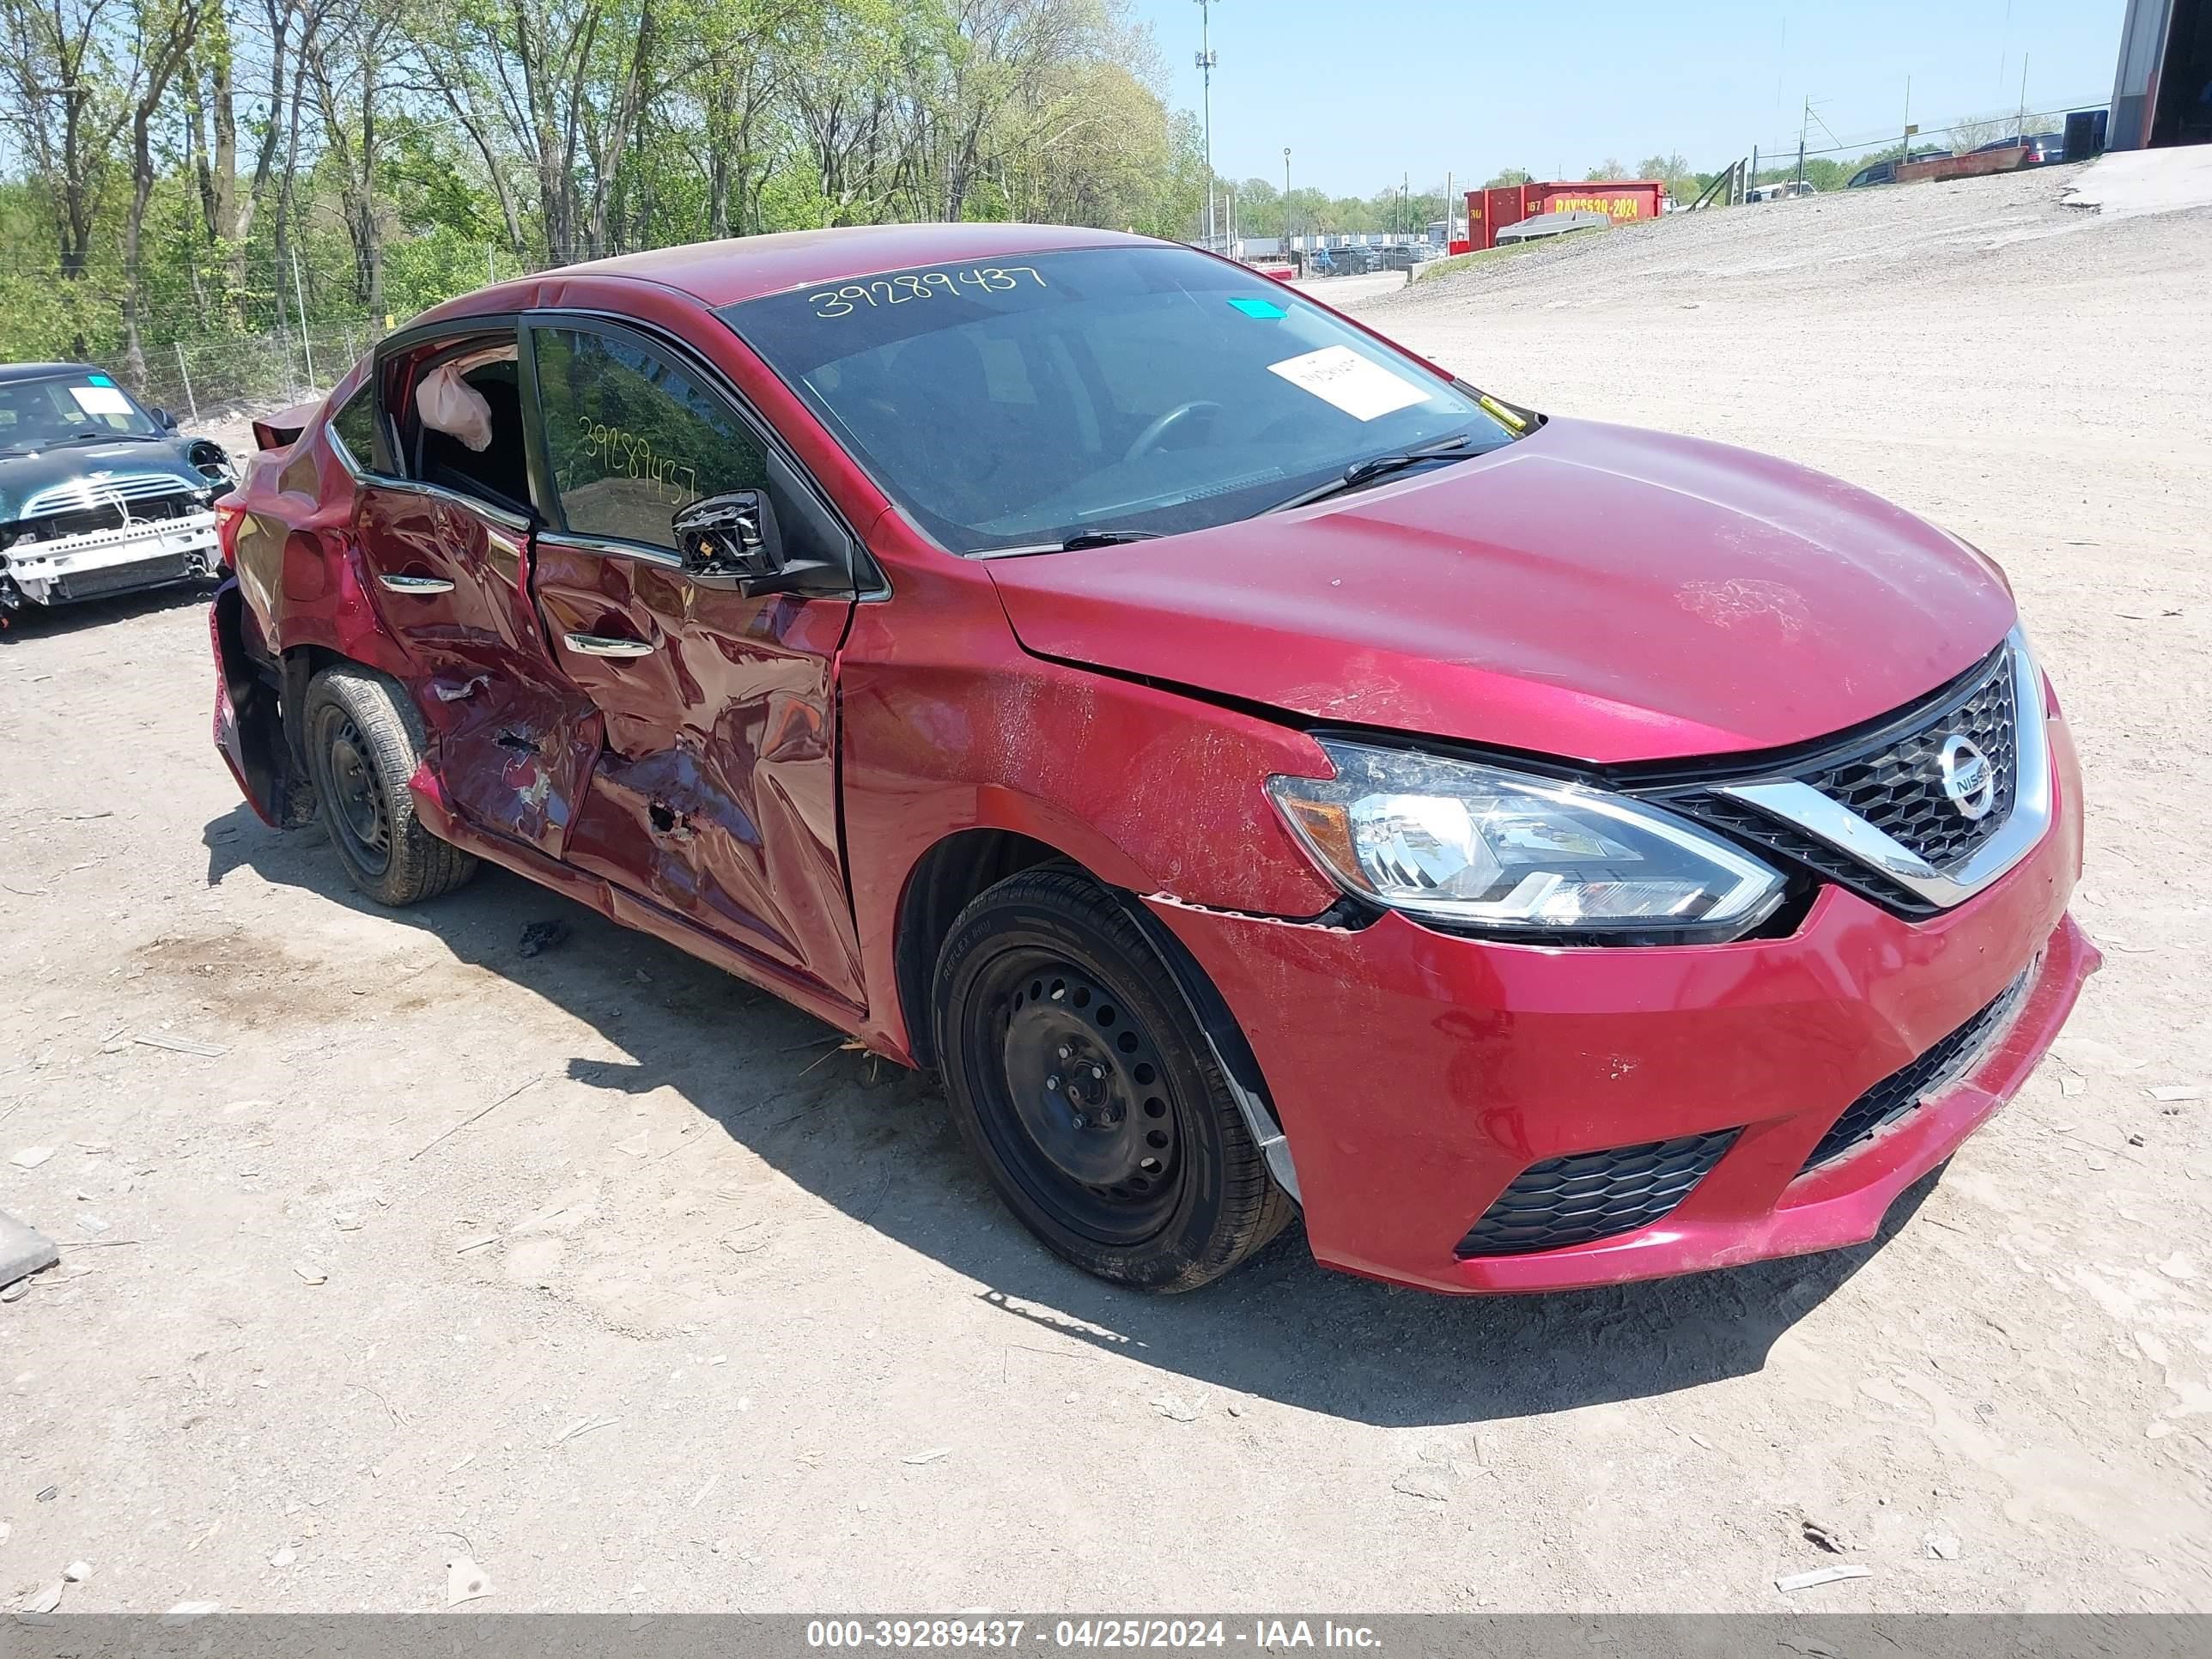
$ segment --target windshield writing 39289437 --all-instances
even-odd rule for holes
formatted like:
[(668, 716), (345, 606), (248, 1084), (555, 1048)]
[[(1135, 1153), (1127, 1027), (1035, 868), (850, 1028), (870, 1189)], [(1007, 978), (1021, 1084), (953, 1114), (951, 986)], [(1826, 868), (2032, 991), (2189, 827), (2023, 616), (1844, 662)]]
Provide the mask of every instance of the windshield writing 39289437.
[(1025, 276), (1042, 288), (1048, 283), (1032, 265), (1006, 267), (982, 266), (954, 270), (939, 270), (878, 278), (811, 293), (807, 297), (817, 318), (828, 319), (853, 314), (859, 307), (896, 305), (958, 293), (962, 284), (987, 291), (1003, 291), (1020, 287)]
[(965, 554), (1006, 554), (1196, 531), (1252, 516), (1372, 459), (1455, 440), (1448, 465), (1511, 441), (1516, 434), (1446, 376), (1252, 271), (1188, 248), (1149, 246), (1058, 248), (1023, 254), (1019, 264), (963, 263), (858, 276), (834, 287), (795, 288), (727, 307), (718, 313), (817, 415), (833, 436), (939, 545)]

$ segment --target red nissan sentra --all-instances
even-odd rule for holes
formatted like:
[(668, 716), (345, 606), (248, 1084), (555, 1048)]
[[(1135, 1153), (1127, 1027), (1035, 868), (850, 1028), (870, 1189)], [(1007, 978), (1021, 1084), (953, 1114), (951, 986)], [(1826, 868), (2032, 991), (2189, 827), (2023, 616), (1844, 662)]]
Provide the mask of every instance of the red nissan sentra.
[(1446, 1291), (1537, 1291), (1684, 1272), (1850, 1244), (2021, 1085), (2100, 959), (2065, 909), (2080, 865), (2075, 752), (1998, 568), (1958, 538), (1833, 478), (1724, 446), (1540, 414), (1460, 381), (1285, 287), (1193, 249), (1095, 231), (965, 224), (823, 231), (675, 249), (527, 277), (442, 306), (386, 340), (319, 404), (271, 423), (224, 526), (235, 577), (214, 607), (218, 743), (251, 801), (272, 823), (325, 826), (353, 884), (395, 906), (449, 891), (488, 859), (771, 989), (893, 1060), (939, 1070), (955, 1117), (1010, 1208), (1048, 1248), (1093, 1273), (1151, 1290), (1188, 1289), (1228, 1272), (1297, 1216), (1329, 1266)]

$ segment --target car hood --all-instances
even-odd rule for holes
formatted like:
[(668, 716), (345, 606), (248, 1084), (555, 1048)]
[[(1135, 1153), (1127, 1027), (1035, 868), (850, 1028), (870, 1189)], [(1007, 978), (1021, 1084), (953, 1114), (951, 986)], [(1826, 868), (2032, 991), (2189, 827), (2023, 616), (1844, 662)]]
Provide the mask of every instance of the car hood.
[(153, 474), (173, 477), (194, 490), (205, 490), (215, 482), (198, 470), (193, 459), (208, 452), (220, 458), (222, 450), (205, 439), (165, 437), (87, 443), (40, 450), (26, 454), (0, 454), (0, 523), (16, 520), (24, 504), (41, 491), (56, 485), (85, 480), (96, 493), (101, 477)]
[(994, 561), (989, 567), (1018, 638), (1033, 653), (1250, 702), (1327, 722), (1385, 728), (1609, 764), (1768, 749), (1819, 737), (1890, 712), (1962, 672), (1995, 647), (2014, 621), (2013, 599), (1995, 565), (1951, 536), (1866, 492), (1793, 465), (1716, 443), (1557, 419), (1524, 439), (1475, 459), (1316, 507), (1151, 542)]

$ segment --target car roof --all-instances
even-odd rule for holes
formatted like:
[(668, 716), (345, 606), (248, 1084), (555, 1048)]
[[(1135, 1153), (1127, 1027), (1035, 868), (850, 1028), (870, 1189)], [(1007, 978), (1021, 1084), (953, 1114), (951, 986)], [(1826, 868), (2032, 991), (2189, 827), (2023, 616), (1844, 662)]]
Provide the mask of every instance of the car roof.
[(436, 307), (417, 320), (428, 322), (520, 309), (550, 302), (546, 291), (574, 278), (608, 277), (642, 282), (684, 293), (709, 307), (719, 307), (799, 287), (918, 266), (1014, 257), (1076, 247), (1176, 246), (1139, 235), (1089, 228), (1008, 223), (864, 225), (774, 234), (685, 245), (568, 266), (487, 288)]
[(0, 364), (0, 382), (48, 378), (54, 376), (97, 372), (91, 366), (81, 363), (46, 362), (43, 363), (14, 363)]

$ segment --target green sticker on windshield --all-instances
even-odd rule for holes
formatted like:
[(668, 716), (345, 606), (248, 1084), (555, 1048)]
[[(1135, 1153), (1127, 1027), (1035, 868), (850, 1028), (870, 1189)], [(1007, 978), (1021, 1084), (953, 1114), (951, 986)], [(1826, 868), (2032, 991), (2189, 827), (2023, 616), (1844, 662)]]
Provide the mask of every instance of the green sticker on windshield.
[(111, 378), (102, 374), (94, 373), (87, 376), (88, 383), (94, 386), (106, 386), (115, 384)]
[(1283, 319), (1287, 313), (1282, 306), (1265, 299), (1245, 297), (1232, 297), (1227, 301), (1231, 306), (1248, 316), (1257, 319), (1272, 320)]

